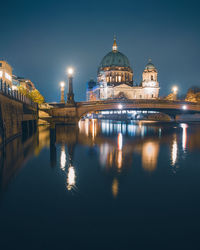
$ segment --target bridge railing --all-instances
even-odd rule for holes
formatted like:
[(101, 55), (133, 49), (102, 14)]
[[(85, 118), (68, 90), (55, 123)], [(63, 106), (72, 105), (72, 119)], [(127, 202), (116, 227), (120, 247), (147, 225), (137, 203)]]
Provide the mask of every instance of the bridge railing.
[(188, 104), (198, 106), (200, 105), (198, 103), (188, 102), (187, 102), (183, 100), (179, 100), (171, 101), (173, 100), (155, 99), (129, 99), (125, 100), (117, 99), (111, 99), (109, 100), (100, 100), (96, 101), (80, 102), (77, 103), (78, 106), (98, 105), (103, 104), (115, 104), (113, 103), (120, 104), (129, 104), (127, 103), (136, 104), (174, 104), (172, 105), (177, 104)]
[(1, 80), (0, 81), (0, 93), (4, 95), (5, 96), (9, 97), (11, 99), (19, 101), (26, 104), (30, 105), (35, 108), (37, 108), (37, 103), (33, 102), (30, 98), (24, 95), (17, 90), (12, 90), (9, 85), (8, 85), (4, 82)]

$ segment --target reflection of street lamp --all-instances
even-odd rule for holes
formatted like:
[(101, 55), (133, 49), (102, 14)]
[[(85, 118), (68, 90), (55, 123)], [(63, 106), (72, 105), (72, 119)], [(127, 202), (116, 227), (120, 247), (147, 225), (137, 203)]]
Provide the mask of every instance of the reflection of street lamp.
[(177, 86), (173, 86), (172, 90), (173, 94), (173, 100), (175, 101), (177, 98), (178, 87)]
[(65, 82), (61, 81), (63, 82), (60, 82), (61, 92), (61, 102), (60, 100), (61, 103), (65, 103), (64, 96), (64, 94)]
[(70, 67), (70, 68), (67, 69), (68, 79), (68, 87), (67, 102), (69, 104), (74, 104), (74, 100), (73, 85), (73, 79), (74, 69)]

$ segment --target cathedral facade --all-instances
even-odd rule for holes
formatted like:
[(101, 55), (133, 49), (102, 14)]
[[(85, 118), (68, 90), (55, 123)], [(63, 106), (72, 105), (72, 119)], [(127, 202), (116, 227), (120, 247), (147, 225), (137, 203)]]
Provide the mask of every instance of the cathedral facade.
[(154, 99), (158, 98), (159, 94), (159, 90), (158, 73), (156, 67), (152, 63), (150, 59), (143, 72), (142, 81), (139, 85), (135, 85), (133, 79), (134, 74), (127, 57), (119, 51), (117, 46), (116, 39), (114, 40), (112, 51), (105, 55), (100, 64), (98, 70), (97, 83), (91, 80), (88, 84), (87, 89), (87, 100), (90, 101), (102, 100), (113, 99)]

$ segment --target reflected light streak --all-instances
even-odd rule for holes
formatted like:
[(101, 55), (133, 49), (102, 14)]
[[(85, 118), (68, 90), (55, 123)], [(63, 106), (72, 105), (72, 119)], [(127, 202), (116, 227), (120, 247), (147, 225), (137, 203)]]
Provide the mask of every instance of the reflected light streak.
[(118, 188), (119, 184), (117, 179), (114, 179), (112, 185), (112, 193), (114, 198), (116, 198), (118, 194)]
[(70, 166), (68, 170), (67, 179), (67, 189), (70, 190), (74, 187), (75, 187), (75, 178), (76, 180), (75, 170), (73, 166)]
[(61, 148), (60, 163), (60, 168), (64, 171), (65, 171), (66, 161), (66, 156), (65, 147), (64, 144)]
[(123, 144), (123, 138), (122, 133), (119, 133), (118, 136), (118, 150), (122, 150)]
[(142, 148), (142, 165), (144, 169), (150, 171), (154, 171), (156, 169), (157, 165), (157, 161), (159, 150), (159, 143), (157, 142), (145, 142)]
[(187, 146), (187, 131), (188, 125), (183, 123), (183, 124), (180, 125), (182, 129), (182, 147), (183, 151), (185, 151)]
[(178, 151), (177, 140), (176, 135), (173, 141), (172, 147), (171, 156), (172, 165), (174, 166), (176, 164)]

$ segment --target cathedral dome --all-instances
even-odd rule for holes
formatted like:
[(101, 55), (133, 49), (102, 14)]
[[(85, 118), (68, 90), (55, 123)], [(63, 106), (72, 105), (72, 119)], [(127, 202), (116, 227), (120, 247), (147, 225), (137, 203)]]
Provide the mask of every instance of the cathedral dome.
[(111, 51), (113, 52), (109, 52), (106, 56), (105, 55), (100, 64), (100, 66), (101, 68), (106, 67), (130, 67), (130, 64), (128, 59), (125, 55), (118, 51)]
[(117, 46), (116, 39), (114, 39), (113, 48), (112, 46), (112, 51), (105, 55), (102, 60), (100, 64), (99, 69), (107, 67), (126, 67), (130, 68), (130, 64), (128, 59), (123, 53), (119, 52)]

